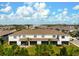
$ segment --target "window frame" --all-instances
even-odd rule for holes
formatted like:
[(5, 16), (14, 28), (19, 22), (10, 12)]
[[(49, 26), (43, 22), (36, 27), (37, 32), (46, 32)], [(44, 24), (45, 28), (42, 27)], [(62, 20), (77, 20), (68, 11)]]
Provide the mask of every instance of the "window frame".
[(43, 38), (46, 36), (44, 35), (40, 36)]
[(18, 38), (16, 37), (18, 36), (13, 36), (14, 39)]
[(36, 36), (38, 35), (34, 35), (34, 38), (38, 37)]
[(63, 39), (66, 37), (63, 35), (62, 38)]
[(53, 38), (57, 37), (55, 36), (57, 35), (53, 35)]

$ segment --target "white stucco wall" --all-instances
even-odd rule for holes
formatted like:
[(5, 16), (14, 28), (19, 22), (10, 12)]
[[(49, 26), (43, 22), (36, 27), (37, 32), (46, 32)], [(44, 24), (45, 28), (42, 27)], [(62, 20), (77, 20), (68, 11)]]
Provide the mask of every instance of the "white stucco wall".
[[(58, 36), (56, 34), (55, 37), (52, 36), (54, 35), (44, 35), (44, 37), (41, 36), (43, 35), (37, 35), (37, 37), (34, 37), (34, 35), (25, 35), (24, 39), (25, 38), (55, 38)], [(20, 45), (22, 43), (18, 40), (21, 38), (23, 38), (23, 35), (19, 35), (21, 36), (17, 35), (15, 39), (14, 36), (9, 35), (9, 41), (17, 41), (17, 45)], [(70, 37), (69, 36), (65, 36), (65, 38), (62, 38), (62, 35), (59, 35), (59, 42), (58, 40), (57, 44), (63, 44), (60, 42), (65, 41), (70, 41)], [(41, 44), (41, 41), (37, 41), (37, 44)]]
[(41, 36), (43, 35), (37, 35), (37, 37), (34, 37), (34, 35), (25, 35), (25, 37), (22, 36), (24, 35), (16, 35), (16, 39), (15, 40), (14, 36), (10, 36), (9, 34), (9, 41), (16, 41), (20, 39), (21, 38), (53, 38), (53, 35), (44, 35), (44, 37)]
[(57, 44), (60, 45), (62, 44), (62, 41), (58, 40), (60, 41), (57, 41)]
[(14, 36), (7, 36), (9, 37), (9, 41), (18, 41), (19, 40), (18, 35), (16, 39), (15, 40)]
[(70, 41), (70, 40), (69, 36), (65, 36), (65, 38), (62, 38), (62, 35), (60, 35), (59, 38), (60, 41)]
[(40, 46), (41, 42), (42, 41), (37, 41), (37, 45), (38, 43)]

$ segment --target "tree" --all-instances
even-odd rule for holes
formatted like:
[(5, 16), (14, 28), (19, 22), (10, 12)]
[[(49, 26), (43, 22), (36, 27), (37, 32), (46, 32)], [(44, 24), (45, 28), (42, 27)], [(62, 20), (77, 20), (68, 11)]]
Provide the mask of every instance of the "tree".
[(67, 56), (68, 54), (66, 48), (67, 47), (64, 47), (60, 49), (60, 56)]
[(28, 45), (29, 47), (30, 45), (30, 40), (32, 39), (28, 38), (27, 37)]
[(28, 24), (27, 27), (28, 25), (28, 30), (30, 26), (32, 26)]
[(22, 56), (28, 56), (29, 54), (27, 49), (25, 48), (20, 48), (19, 54), (17, 55)]
[(12, 53), (14, 56), (18, 55), (20, 48), (20, 47), (16, 45), (12, 45)]
[(3, 49), (4, 49), (2, 44), (1, 46), (0, 44), (0, 56), (3, 56), (4, 54)]
[(79, 31), (74, 31), (72, 32), (68, 33), (73, 37), (79, 37)]
[(16, 30), (19, 31), (26, 28), (24, 25), (14, 25)]
[(1, 36), (0, 39), (0, 44), (3, 44), (3, 40)]
[(42, 46), (40, 45), (36, 45), (35, 47), (36, 55), (39, 56), (41, 55), (41, 51), (42, 52), (40, 47)]
[(50, 45), (42, 45), (42, 49), (41, 47), (42, 51), (41, 55), (45, 56), (49, 56), (53, 55), (54, 51), (52, 45), (48, 44)]
[(48, 43), (50, 46), (50, 43), (51, 39), (48, 39)]
[(69, 56), (73, 56), (74, 50), (75, 49), (71, 48), (70, 47)]
[(13, 52), (12, 48), (8, 47), (7, 47), (3, 49), (4, 55), (5, 56), (13, 56), (14, 55)]
[(78, 25), (75, 25), (74, 28), (77, 29), (78, 29)]
[(52, 46), (48, 45), (36, 45), (36, 55), (39, 56), (49, 56), (53, 54), (54, 52), (52, 48)]

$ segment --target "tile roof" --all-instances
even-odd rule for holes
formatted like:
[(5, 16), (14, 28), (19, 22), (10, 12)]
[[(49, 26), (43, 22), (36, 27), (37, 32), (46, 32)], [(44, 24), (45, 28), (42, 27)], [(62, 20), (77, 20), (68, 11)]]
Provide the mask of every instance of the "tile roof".
[(6, 35), (14, 32), (16, 30), (10, 30), (12, 31), (8, 30), (0, 30), (0, 36)]
[(25, 35), (30, 34), (28, 35), (33, 34), (48, 34), (61, 35), (68, 35), (60, 31), (47, 29), (29, 29), (27, 30), (23, 30), (16, 32), (10, 35)]

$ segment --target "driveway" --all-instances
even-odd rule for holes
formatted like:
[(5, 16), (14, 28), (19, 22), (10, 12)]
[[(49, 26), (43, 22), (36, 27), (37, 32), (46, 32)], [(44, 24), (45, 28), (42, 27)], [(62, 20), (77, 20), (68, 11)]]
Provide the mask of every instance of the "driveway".
[(74, 40), (69, 42), (77, 46), (78, 48), (79, 46), (79, 40)]

